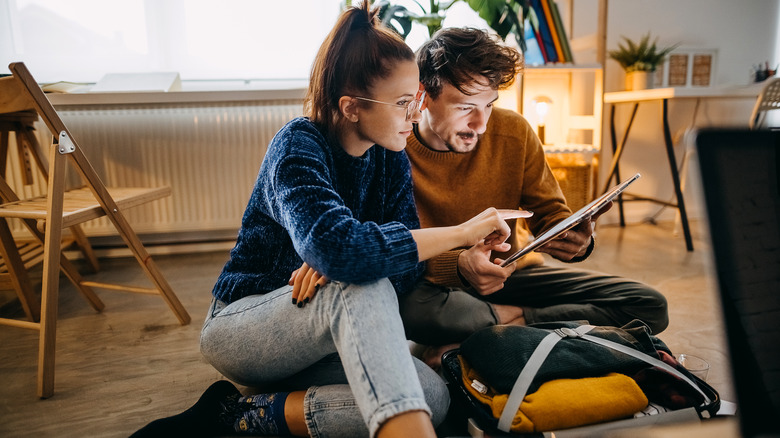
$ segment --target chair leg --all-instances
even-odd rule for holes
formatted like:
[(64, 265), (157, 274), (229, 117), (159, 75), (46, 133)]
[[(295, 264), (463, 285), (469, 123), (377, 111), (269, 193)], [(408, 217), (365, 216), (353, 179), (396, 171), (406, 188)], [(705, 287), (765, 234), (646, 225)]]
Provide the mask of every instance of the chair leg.
[(143, 271), (155, 286), (158, 292), (175, 315), (182, 326), (190, 323), (191, 317), (183, 306), (165, 278), (162, 274), (134, 231), (118, 211), (112, 212), (107, 212), (107, 216), (112, 220), (122, 238), (133, 254)]
[(56, 147), (50, 148), (49, 161), (51, 168), (51, 172), (48, 182), (47, 219), (44, 241), (43, 278), (42, 291), (42, 313), (40, 329), (38, 366), (38, 395), (42, 398), (47, 398), (53, 395), (54, 386), (56, 340), (56, 327), (58, 311), (58, 298), (60, 263), (61, 249), (64, 177), (66, 158), (58, 152)]
[(41, 313), (40, 305), (33, 292), (32, 285), (21, 257), (18, 251), (9, 227), (5, 219), (0, 219), (0, 252), (5, 262), (11, 281), (28, 319), (33, 322), (39, 322)]
[(162, 297), (179, 321), (182, 326), (188, 324), (192, 320), (190, 316), (175, 294), (167, 281), (159, 270), (156, 264), (143, 246), (140, 240), (121, 214), (120, 213), (109, 214), (123, 238), (146, 274), (155, 285)]
[(181, 325), (189, 324), (192, 319), (173, 291), (171, 287), (159, 270), (157, 266), (148, 254), (145, 261), (142, 265), (145, 271), (154, 284), (156, 285), (161, 295), (178, 319)]
[(47, 398), (52, 396), (54, 391), (55, 358), (56, 342), (56, 327), (58, 311), (59, 264), (57, 259), (52, 260), (58, 251), (47, 236), (45, 251), (47, 255), (44, 260), (42, 298), (42, 313), (40, 325), (38, 368), (38, 397)]

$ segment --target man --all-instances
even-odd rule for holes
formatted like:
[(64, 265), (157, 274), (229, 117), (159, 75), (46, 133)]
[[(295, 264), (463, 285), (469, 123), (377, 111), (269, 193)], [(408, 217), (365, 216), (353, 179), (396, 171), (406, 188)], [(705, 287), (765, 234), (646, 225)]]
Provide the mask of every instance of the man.
[[(476, 330), (497, 324), (521, 324), (566, 320), (587, 320), (590, 324), (620, 326), (634, 319), (641, 319), (656, 334), (668, 326), (667, 302), (664, 296), (646, 285), (627, 279), (564, 267), (544, 266), (542, 254), (532, 253), (503, 268), (499, 266), (502, 260), (528, 242), (531, 233), (537, 235), (572, 214), (546, 161), (542, 145), (525, 119), (515, 112), (493, 107), (500, 89), (510, 86), (522, 66), (521, 56), (513, 49), (502, 45), (485, 32), (475, 29), (451, 28), (441, 30), (419, 49), (417, 57), (422, 83), (426, 91), (421, 120), (407, 140), (406, 150), (412, 164), (415, 198), (422, 227), (457, 225), (488, 207), (525, 209), (534, 213), (525, 226), (518, 222), (514, 235), (506, 243), (494, 246), (479, 244), (471, 248), (451, 251), (429, 261), (426, 280), (401, 301), (401, 310), (409, 339), (423, 345), (437, 347), (428, 349), (425, 357), (431, 365), (436, 366), (441, 352), (459, 343)], [(577, 262), (585, 259), (594, 248), (593, 231), (595, 218), (580, 224), (538, 250), (564, 262)]]

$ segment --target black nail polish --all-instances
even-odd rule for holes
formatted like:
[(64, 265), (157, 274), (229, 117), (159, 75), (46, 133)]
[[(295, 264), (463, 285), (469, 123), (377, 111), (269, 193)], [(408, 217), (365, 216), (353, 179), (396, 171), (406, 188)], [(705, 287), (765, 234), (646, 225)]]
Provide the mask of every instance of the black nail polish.
[(297, 303), (297, 299), (296, 298), (292, 298), (292, 304), (295, 305)]
[(310, 300), (309, 296), (308, 298), (307, 296), (303, 301), (304, 303), (308, 303)]
[(297, 305), (300, 309), (301, 308), (303, 307), (303, 302), (298, 302)]

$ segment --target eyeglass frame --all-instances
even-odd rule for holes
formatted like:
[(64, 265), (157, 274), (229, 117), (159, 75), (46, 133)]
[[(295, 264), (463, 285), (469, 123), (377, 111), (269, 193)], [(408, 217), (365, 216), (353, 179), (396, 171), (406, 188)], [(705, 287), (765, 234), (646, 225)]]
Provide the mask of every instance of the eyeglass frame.
[(357, 96), (353, 96), (353, 98), (364, 101), (388, 105), (406, 109), (405, 121), (410, 121), (414, 112), (418, 110), (421, 106), (425, 95), (425, 91), (420, 87), (416, 96), (408, 104), (404, 105), (393, 103), (380, 101), (368, 98), (361, 97)]

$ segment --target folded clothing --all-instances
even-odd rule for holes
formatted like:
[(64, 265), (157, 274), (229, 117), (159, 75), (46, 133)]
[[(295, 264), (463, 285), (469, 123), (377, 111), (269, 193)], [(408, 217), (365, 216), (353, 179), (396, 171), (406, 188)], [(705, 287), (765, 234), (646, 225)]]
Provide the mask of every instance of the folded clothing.
[[(629, 417), (646, 407), (649, 401), (634, 380), (624, 374), (610, 373), (602, 377), (594, 377), (575, 379), (557, 379), (543, 383), (538, 390), (525, 396), (519, 410), (513, 418), (510, 431), (517, 433), (543, 432), (593, 424)], [(465, 387), (473, 397), (490, 408), (493, 416), (497, 419), (501, 416), (509, 396), (505, 393), (498, 393), (492, 388), (486, 385), (477, 372), (460, 356), (460, 362), (463, 382)]]

